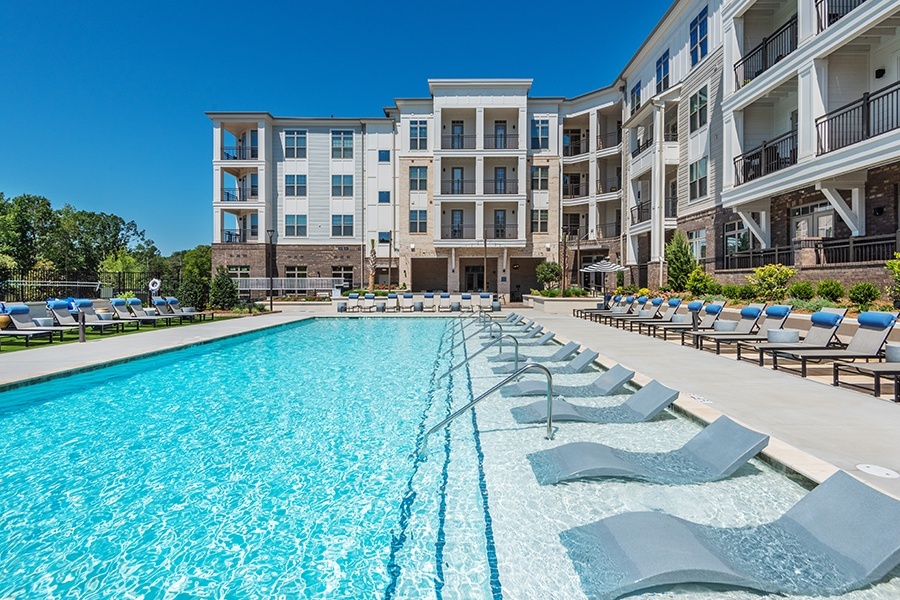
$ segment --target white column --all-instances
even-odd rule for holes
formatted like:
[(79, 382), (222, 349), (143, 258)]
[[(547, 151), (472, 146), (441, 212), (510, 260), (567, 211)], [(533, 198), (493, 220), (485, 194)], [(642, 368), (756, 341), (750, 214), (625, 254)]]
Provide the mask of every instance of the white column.
[(723, 181), (723, 190), (731, 190), (734, 186), (735, 182), (734, 159), (742, 153), (743, 111), (734, 111), (729, 113), (725, 113), (723, 117), (723, 163), (722, 167)]
[(483, 156), (477, 156), (475, 160), (475, 193), (478, 195), (483, 195), (484, 193), (485, 165)]
[(589, 148), (592, 153), (598, 151), (597, 138), (599, 132), (598, 121), (598, 113), (593, 109), (589, 114)]
[(519, 142), (518, 147), (519, 150), (527, 150), (530, 144), (529, 139), (530, 131), (527, 116), (527, 107), (520, 107), (518, 115), (518, 122), (517, 126), (518, 130), (518, 138)]
[(798, 47), (803, 45), (805, 41), (815, 35), (817, 26), (816, 21), (815, 0), (797, 0), (798, 16)]
[(517, 226), (518, 230), (516, 239), (521, 240), (525, 240), (527, 236), (527, 228), (529, 225), (529, 221), (528, 206), (524, 200), (520, 200), (517, 205)]
[(480, 200), (475, 203), (475, 240), (484, 240), (484, 202)]
[(265, 121), (259, 121), (257, 124), (258, 160), (267, 160), (271, 154), (268, 150), (269, 143), (268, 136), (269, 132)]
[(520, 155), (517, 160), (517, 169), (518, 195), (527, 195), (527, 187), (529, 175), (527, 165), (527, 157), (524, 155)]
[(800, 70), (798, 80), (798, 161), (814, 157), (817, 151), (818, 141), (815, 124), (817, 118), (825, 114), (826, 108), (828, 69), (828, 58), (814, 60), (811, 64)]
[(213, 243), (221, 243), (222, 230), (224, 226), (222, 214), (221, 209), (217, 208), (214, 208), (213, 229), (214, 227), (213, 236)]
[(654, 145), (654, 151), (652, 157), (650, 192), (651, 209), (650, 216), (651, 221), (650, 240), (650, 261), (658, 261), (664, 256), (664, 209), (665, 187), (665, 168), (663, 147), (665, 106), (654, 104), (653, 111)]
[(723, 58), (724, 66), (723, 97), (727, 98), (735, 92), (737, 87), (734, 71), (734, 64), (739, 61), (742, 54), (743, 36), (743, 22), (741, 18), (736, 18), (729, 22), (724, 23), (723, 40)]
[(439, 150), (441, 147), (442, 125), (442, 109), (435, 106), (433, 114), (433, 125), (431, 128), (431, 133), (429, 143), (429, 148), (433, 151)]
[(592, 198), (589, 203), (587, 230), (588, 238), (592, 240), (597, 238), (598, 208), (597, 202), (595, 198)]
[(484, 145), (485, 126), (484, 117), (484, 108), (479, 106), (476, 110), (475, 128), (476, 142), (476, 150), (484, 150)]
[(221, 121), (214, 121), (213, 158), (214, 161), (222, 159), (222, 151), (224, 131)]

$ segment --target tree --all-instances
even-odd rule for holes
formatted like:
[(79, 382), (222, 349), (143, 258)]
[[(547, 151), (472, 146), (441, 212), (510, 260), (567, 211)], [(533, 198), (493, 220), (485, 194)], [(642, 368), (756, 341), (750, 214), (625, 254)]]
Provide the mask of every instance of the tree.
[(673, 291), (684, 291), (689, 277), (696, 265), (696, 261), (694, 257), (689, 243), (684, 233), (677, 229), (673, 235), (671, 241), (666, 245), (665, 252), (665, 258), (668, 268), (668, 284)]
[(57, 220), (49, 200), (43, 197), (25, 194), (8, 200), (0, 195), (0, 252), (7, 254), (13, 258), (20, 269), (31, 269), (43, 255), (42, 251), (49, 238), (56, 229)]
[(368, 289), (369, 293), (374, 293), (376, 276), (377, 260), (377, 255), (375, 241), (374, 239), (370, 239), (370, 254), (367, 260), (367, 267), (369, 280), (368, 285)]
[(562, 269), (558, 263), (550, 261), (539, 263), (536, 269), (536, 277), (539, 283), (543, 284), (545, 289), (553, 287), (561, 281), (562, 277)]
[(207, 305), (209, 301), (210, 291), (210, 284), (209, 279), (191, 270), (184, 273), (180, 284), (177, 293), (180, 303), (188, 307), (194, 307), (202, 311)]
[[(211, 276), (212, 271), (211, 248), (209, 245), (199, 245), (194, 248), (181, 253), (180, 264), (182, 276), (186, 276), (189, 273), (195, 273), (208, 280)], [(176, 254), (173, 254), (173, 260)]]
[[(139, 248), (137, 244), (146, 243), (152, 246), (152, 241), (146, 240), (144, 232), (138, 229), (134, 221), (127, 221), (116, 215), (78, 210), (68, 204), (56, 212), (56, 222), (42, 254), (54, 262), (58, 269), (97, 271), (102, 260), (123, 248), (139, 249), (143, 253), (147, 252), (148, 248)], [(145, 259), (147, 255), (142, 254), (140, 259)], [(142, 266), (146, 267), (146, 260)]]
[(238, 292), (237, 287), (233, 281), (225, 266), (221, 265), (217, 268), (216, 274), (212, 281), (210, 288), (210, 297), (209, 301), (212, 308), (222, 310), (231, 310), (238, 302)]
[(122, 248), (106, 257), (99, 265), (99, 271), (106, 273), (134, 273), (139, 272), (138, 262), (126, 249)]

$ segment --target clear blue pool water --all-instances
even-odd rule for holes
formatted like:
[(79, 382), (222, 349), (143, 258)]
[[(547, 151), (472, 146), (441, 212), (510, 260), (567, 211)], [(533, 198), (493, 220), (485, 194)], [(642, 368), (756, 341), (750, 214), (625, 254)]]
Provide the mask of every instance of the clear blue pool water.
[[(449, 366), (447, 323), (444, 319), (331, 320), (327, 318), (183, 350), (0, 394), (0, 598), (64, 597), (147, 598), (402, 597), (436, 595), (452, 574), (442, 572), (448, 518), (474, 524), (478, 547), (462, 548), (475, 556), (467, 585), (489, 586), (490, 567), (484, 557), (484, 507), (476, 494), (447, 508), (447, 461), (427, 460), (427, 470), (412, 457), (425, 420), (432, 422), (446, 413), (453, 387), (435, 386), (434, 375)], [(476, 455), (470, 430), (455, 465), (477, 479)], [(414, 500), (421, 485), (444, 492)], [(468, 387), (456, 384), (457, 394), (468, 394)]]

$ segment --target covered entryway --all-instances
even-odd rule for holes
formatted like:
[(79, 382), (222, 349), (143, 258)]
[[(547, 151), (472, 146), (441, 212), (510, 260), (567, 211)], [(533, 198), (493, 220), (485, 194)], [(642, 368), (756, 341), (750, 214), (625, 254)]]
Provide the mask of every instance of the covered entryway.
[(523, 294), (528, 294), (531, 289), (541, 289), (542, 286), (538, 282), (536, 275), (536, 269), (538, 265), (545, 261), (543, 258), (528, 258), (510, 257), (510, 302), (521, 302)]
[(487, 273), (485, 273), (485, 260), (482, 258), (459, 258), (459, 285), (461, 291), (470, 292), (480, 292), (482, 291), (497, 292), (497, 268), (498, 258), (489, 256), (487, 259)]
[(410, 260), (411, 270), (411, 289), (414, 291), (441, 291), (447, 289), (448, 258), (414, 258)]

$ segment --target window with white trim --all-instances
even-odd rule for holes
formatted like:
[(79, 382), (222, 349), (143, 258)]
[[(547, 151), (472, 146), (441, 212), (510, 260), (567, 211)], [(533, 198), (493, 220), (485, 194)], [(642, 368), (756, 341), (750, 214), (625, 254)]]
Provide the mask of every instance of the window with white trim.
[(410, 191), (427, 191), (427, 167), (410, 167)]
[(307, 194), (306, 175), (285, 175), (285, 196), (292, 197), (305, 197)]
[(410, 233), (427, 233), (427, 210), (410, 210)]
[(549, 211), (545, 209), (535, 209), (531, 211), (531, 233), (548, 233), (548, 215)]
[(703, 58), (708, 54), (708, 7), (704, 7), (697, 16), (691, 21), (690, 28), (690, 45), (691, 65), (694, 66)]
[(332, 175), (332, 186), (331, 197), (353, 197), (353, 175)]
[(690, 199), (693, 200), (707, 196), (707, 157), (704, 157), (699, 160), (689, 165), (689, 177)]
[(696, 260), (706, 259), (706, 229), (699, 229), (701, 230), (687, 231), (687, 238), (693, 255)]
[(548, 190), (549, 172), (549, 166), (531, 166), (531, 184), (532, 190)]
[(427, 120), (410, 120), (410, 150), (427, 150)]
[(531, 122), (531, 149), (536, 150), (549, 149), (549, 119), (533, 119)]
[(669, 88), (669, 67), (670, 60), (669, 51), (667, 49), (656, 63), (656, 89), (657, 93), (661, 93)]
[(633, 115), (641, 106), (641, 83), (639, 80), (633, 87), (630, 93), (630, 111)]
[(285, 215), (285, 235), (289, 237), (303, 237), (307, 236), (307, 215)]
[(354, 219), (353, 215), (332, 215), (332, 237), (353, 237), (353, 223)]
[(336, 130), (332, 132), (332, 158), (339, 159), (347, 159), (353, 157), (353, 131), (349, 130)]
[(696, 93), (690, 96), (689, 104), (690, 120), (690, 132), (692, 133), (696, 131), (707, 124), (708, 118), (708, 98), (707, 100), (708, 89), (706, 85)]
[(304, 130), (285, 130), (285, 158), (306, 158), (307, 144), (307, 132)]

